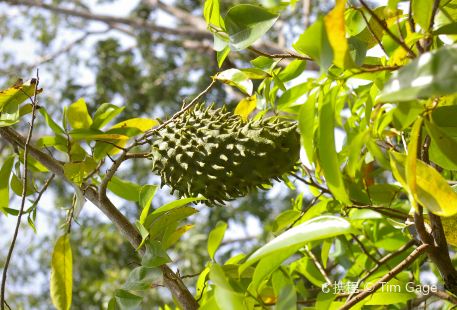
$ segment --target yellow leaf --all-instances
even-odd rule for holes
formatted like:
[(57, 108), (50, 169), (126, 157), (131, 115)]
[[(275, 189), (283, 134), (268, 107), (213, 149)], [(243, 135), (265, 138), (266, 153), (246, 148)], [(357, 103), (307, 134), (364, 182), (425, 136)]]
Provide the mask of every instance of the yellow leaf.
[(85, 178), (92, 172), (96, 169), (97, 165), (93, 158), (87, 158), (86, 160), (79, 162), (64, 163), (64, 173), (67, 178), (76, 184), (81, 185)]
[(122, 128), (135, 128), (141, 131), (142, 132), (144, 132), (158, 125), (159, 123), (158, 121), (154, 119), (142, 118), (133, 118), (121, 122), (114, 125), (111, 129)]
[(51, 271), (50, 292), (52, 301), (55, 307), (59, 310), (66, 310), (70, 309), (72, 300), (72, 253), (70, 245), (69, 235), (64, 233), (57, 241), (52, 254)]
[[(35, 79), (30, 80), (24, 83), (20, 78), (13, 86), (5, 90), (0, 90), (0, 113), (7, 104), (18, 104), (18, 105), (22, 103), (34, 95), (37, 80)], [(36, 93), (41, 93), (43, 89), (38, 89)]]
[[(447, 217), (457, 214), (457, 195), (448, 184), (446, 180), (433, 168), (420, 160), (416, 160), (416, 185), (415, 198), (417, 202), (434, 214)], [(406, 176), (407, 155), (392, 151), (391, 151), (389, 153), (391, 166), (393, 174), (396, 180), (409, 192)]]
[[(457, 247), (457, 228), (456, 230), (457, 224), (457, 216), (452, 216), (450, 217), (443, 217), (441, 220), (443, 228), (448, 244), (452, 245)], [(429, 223), (428, 217), (423, 219), (428, 223)]]
[(88, 112), (87, 107), (85, 100), (81, 98), (75, 102), (70, 105), (67, 112), (68, 120), (70, 124), (73, 129), (88, 128), (92, 125), (92, 119)]
[(247, 97), (243, 99), (240, 101), (235, 109), (234, 114), (238, 115), (244, 120), (242, 121), (247, 121), (248, 119), (249, 114), (255, 110), (256, 106), (256, 95), (254, 94), (253, 96)]
[(419, 143), (421, 127), (422, 127), (422, 118), (418, 118), (415, 122), (412, 128), (411, 133), (411, 137), (410, 141), (408, 145), (408, 152), (406, 166), (405, 171), (406, 169), (406, 180), (408, 193), (410, 197), (409, 198), (413, 207), (417, 210), (417, 206), (416, 201), (417, 200), (416, 191), (417, 187), (416, 176), (417, 151)]
[(336, 0), (336, 4), (334, 8), (324, 17), (324, 21), (327, 34), (329, 42), (334, 52), (334, 56), (333, 63), (340, 68), (351, 67), (353, 66), (353, 62), (348, 53), (348, 43), (346, 38), (345, 23), (344, 14), (345, 10), (346, 0)]

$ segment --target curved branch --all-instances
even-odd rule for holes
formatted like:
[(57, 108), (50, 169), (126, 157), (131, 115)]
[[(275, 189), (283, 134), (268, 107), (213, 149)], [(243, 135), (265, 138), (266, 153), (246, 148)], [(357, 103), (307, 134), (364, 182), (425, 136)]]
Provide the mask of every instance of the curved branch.
[(213, 37), (209, 31), (192, 28), (173, 28), (161, 26), (155, 24), (138, 18), (128, 18), (99, 14), (95, 14), (90, 12), (79, 10), (71, 9), (44, 3), (42, 1), (24, 0), (1, 0), (0, 2), (4, 2), (13, 5), (24, 5), (24, 6), (41, 8), (52, 12), (68, 16), (72, 16), (90, 20), (102, 22), (108, 24), (122, 24), (130, 26), (134, 28), (147, 30), (151, 32), (172, 35), (183, 36), (198, 39), (207, 39), (211, 40)]
[[(137, 230), (128, 220), (114, 205), (106, 196), (100, 196), (97, 190), (92, 187), (88, 187), (83, 185), (82, 190), (86, 199), (90, 201), (102, 211), (113, 223), (122, 236), (128, 240), (135, 249), (141, 244), (141, 237)], [(179, 276), (175, 273), (166, 265), (162, 265), (161, 268), (163, 274), (164, 284), (171, 292), (173, 296), (178, 302), (183, 309), (198, 309), (198, 304)], [(65, 177), (63, 168), (61, 164), (49, 155), (45, 153), (30, 144), (28, 148), (29, 155), (33, 157), (37, 160), (53, 173), (68, 183), (73, 184)], [(7, 141), (17, 147), (24, 148), (26, 144), (26, 139), (12, 128), (8, 127), (4, 127), (0, 129), (0, 136)]]

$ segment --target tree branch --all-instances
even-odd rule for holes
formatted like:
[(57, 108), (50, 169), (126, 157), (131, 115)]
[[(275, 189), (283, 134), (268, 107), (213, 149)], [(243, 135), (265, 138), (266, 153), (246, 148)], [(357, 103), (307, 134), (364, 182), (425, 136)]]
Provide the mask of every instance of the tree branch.
[[(137, 230), (128, 220), (112, 203), (106, 196), (101, 199), (98, 191), (93, 187), (83, 184), (81, 189), (85, 197), (101, 210), (113, 223), (122, 236), (128, 240), (135, 249), (140, 245), (141, 237)], [(166, 265), (161, 266), (165, 285), (170, 291), (179, 304), (184, 309), (198, 309), (198, 304), (194, 298), (182, 281), (180, 277), (176, 274)], [(73, 184), (65, 177), (62, 165), (49, 155), (29, 144), (29, 154), (37, 160), (53, 173), (68, 183)], [(26, 139), (10, 127), (2, 127), (0, 130), (0, 136), (10, 143), (17, 147), (24, 148)]]
[(423, 244), (417, 248), (407, 257), (399, 264), (390, 271), (371, 287), (362, 291), (355, 296), (340, 308), (340, 310), (345, 310), (349, 309), (356, 304), (362, 300), (375, 292), (379, 289), (386, 283), (392, 279), (398, 274), (405, 269), (421, 255), (431, 245)]
[(139, 18), (129, 18), (110, 16), (111, 15), (96, 14), (80, 10), (76, 10), (44, 3), (42, 1), (24, 0), (1, 0), (0, 2), (4, 2), (13, 5), (24, 5), (30, 7), (38, 7), (55, 13), (82, 18), (88, 20), (92, 20), (102, 22), (108, 24), (123, 24), (139, 29), (143, 29), (154, 33), (158, 33), (168, 35), (183, 36), (196, 39), (206, 39), (211, 40), (213, 36), (209, 31), (183, 27), (181, 28), (171, 28), (157, 25)]
[(0, 306), (1, 310), (5, 310), (5, 293), (7, 277), (8, 268), (11, 260), (18, 235), (22, 217), (24, 210), (26, 200), (28, 184), (28, 157), (30, 145), (33, 133), (36, 116), (37, 103), (37, 99), (39, 80), (38, 70), (37, 69), (36, 79), (31, 81), (35, 83), (33, 97), (30, 97), (32, 108), (31, 119), (27, 136), (25, 142), (23, 146), (24, 150), (23, 159), (23, 174), (22, 187), (21, 202), (16, 224), (15, 230), (13, 236), (7, 255), (4, 268), (3, 269), (1, 287), (0, 302)]
[(403, 47), (410, 57), (414, 58), (417, 56), (416, 55), (412, 49), (406, 45), (404, 41), (397, 37), (376, 14), (374, 11), (370, 9), (368, 5), (362, 0), (359, 1), (362, 5), (370, 14), (383, 29), (396, 43)]

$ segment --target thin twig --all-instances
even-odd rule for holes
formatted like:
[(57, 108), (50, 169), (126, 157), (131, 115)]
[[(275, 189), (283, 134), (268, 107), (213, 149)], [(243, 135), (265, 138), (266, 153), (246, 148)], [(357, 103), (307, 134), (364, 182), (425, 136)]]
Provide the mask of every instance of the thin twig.
[(327, 274), (325, 270), (316, 257), (308, 247), (306, 246), (304, 249), (307, 254), (311, 259), (313, 261), (317, 268), (324, 278), (328, 285), (332, 286), (332, 282)]
[(37, 99), (39, 80), (39, 72), (37, 68), (36, 77), (33, 98), (30, 98), (32, 106), (32, 110), (31, 119), (28, 132), (24, 146), (23, 163), (23, 180), (22, 187), (21, 203), (14, 233), (13, 238), (10, 245), (4, 267), (2, 277), (1, 289), (0, 304), (1, 310), (5, 310), (5, 293), (8, 269), (12, 256), (17, 239), (21, 222), (22, 217), (24, 210), (26, 199), (27, 192), (28, 172), (28, 160), (29, 148), (33, 133), (35, 119), (36, 117)]
[(282, 53), (270, 54), (259, 50), (251, 46), (248, 49), (257, 54), (265, 57), (272, 58), (286, 59), (289, 58), (304, 60), (313, 61), (313, 59), (307, 56), (303, 56), (298, 54), (288, 52), (284, 53)]
[(340, 310), (345, 310), (349, 309), (362, 300), (370, 295), (374, 293), (379, 289), (386, 283), (392, 279), (398, 274), (405, 269), (409, 267), (410, 264), (414, 262), (417, 258), (425, 252), (430, 245), (426, 244), (423, 244), (418, 247), (408, 256), (404, 260), (391, 270), (378, 281), (373, 285), (367, 289), (363, 290), (357, 294), (354, 298), (350, 300), (341, 307)]
[(368, 19), (367, 19), (363, 10), (359, 10), (359, 13), (360, 11), (362, 17), (364, 20), (368, 30), (375, 40), (380, 47), (383, 51), (386, 56), (390, 56), (389, 55), (383, 45), (381, 40), (380, 40), (374, 31), (369, 23)]
[(412, 49), (407, 46), (404, 42), (393, 33), (392, 32), (373, 10), (369, 8), (369, 6), (363, 1), (365, 0), (360, 0), (360, 2), (363, 6), (378, 23), (383, 29), (394, 41), (405, 49), (408, 53), (411, 58), (415, 58), (417, 56), (416, 55)]
[[(415, 23), (412, 14), (412, 6), (413, 0), (411, 1), (409, 1), (408, 18), (409, 25), (411, 29), (410, 29), (412, 33), (414, 33), (416, 32), (415, 27)], [(422, 45), (421, 46), (419, 39), (416, 43), (416, 47), (418, 50), (421, 55), (424, 51)]]
[(147, 131), (136, 143), (135, 145), (141, 144), (142, 143), (140, 142), (145, 140), (156, 132), (160, 131), (163, 127), (164, 128), (173, 121), (187, 111), (199, 101), (213, 86), (216, 82), (216, 78), (213, 78), (211, 82), (207, 87), (207, 88), (200, 93), (190, 102), (177, 112), (169, 119), (160, 125)]
[(457, 304), (457, 298), (454, 296), (450, 294), (445, 291), (441, 290), (437, 290), (435, 291), (430, 291), (430, 295), (431, 294), (435, 296), (440, 298), (441, 299), (446, 300), (454, 304)]
[(364, 254), (377, 264), (379, 264), (379, 261), (371, 254), (369, 252), (365, 247), (363, 243), (359, 240), (357, 236), (353, 234), (351, 234), (352, 238), (354, 239), (361, 249)]
[(384, 264), (393, 258), (399, 255), (415, 244), (416, 244), (416, 240), (410, 240), (405, 244), (397, 250), (386, 255), (379, 260), (377, 265), (368, 271), (366, 275), (362, 277), (359, 281), (360, 283), (364, 281), (369, 277), (379, 270)]

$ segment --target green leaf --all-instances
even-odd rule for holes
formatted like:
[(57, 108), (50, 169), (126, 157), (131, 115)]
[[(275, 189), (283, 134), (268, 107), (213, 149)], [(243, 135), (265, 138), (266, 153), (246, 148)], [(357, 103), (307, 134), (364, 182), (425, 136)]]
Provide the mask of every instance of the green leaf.
[(196, 197), (188, 197), (190, 198), (185, 198), (176, 200), (166, 204), (157, 209), (153, 211), (151, 215), (156, 216), (164, 213), (169, 211), (173, 209), (179, 208), (193, 202), (205, 200), (204, 198)]
[[(278, 269), (283, 262), (289, 257), (293, 255), (296, 251), (296, 249), (292, 247), (286, 248), (279, 252), (275, 255), (269, 255), (261, 259), (257, 265), (253, 274), (251, 283), (249, 284), (248, 291), (256, 295), (259, 288), (263, 281), (269, 277), (274, 271)], [(243, 270), (244, 272), (243, 266), (239, 271)]]
[(438, 28), (437, 30), (433, 31), (433, 34), (438, 35), (447, 34), (456, 35), (457, 33), (457, 22), (452, 22), (454, 23), (447, 24), (443, 26)]
[(247, 74), (237, 69), (228, 69), (216, 75), (214, 78), (226, 84), (236, 87), (246, 95), (251, 97), (253, 90), (253, 85)]
[(86, 160), (79, 162), (64, 163), (64, 173), (67, 178), (76, 184), (81, 185), (85, 178), (92, 172), (96, 169), (97, 165), (95, 161), (91, 158), (87, 158)]
[(305, 86), (309, 83), (306, 82), (299, 84), (290, 88), (285, 92), (284, 92), (278, 100), (277, 105), (278, 108), (283, 109), (287, 107), (298, 105), (300, 105), (304, 103), (304, 99), (306, 95), (307, 88)]
[(5, 127), (10, 126), (19, 122), (20, 117), (20, 113), (19, 104), (16, 102), (12, 101), (3, 106), (3, 109), (0, 114), (0, 127)]
[(345, 188), (338, 158), (338, 155), (336, 151), (334, 133), (335, 128), (334, 109), (333, 104), (330, 98), (335, 98), (337, 97), (332, 95), (327, 95), (329, 98), (323, 99), (321, 95), (319, 99), (323, 101), (319, 112), (319, 139), (318, 143), (319, 151), (319, 158), (326, 181), (330, 190), (335, 197), (335, 198), (348, 205), (352, 204)]
[(142, 209), (142, 211), (140, 215), (139, 222), (143, 225), (145, 221), (148, 214), (149, 214), (149, 210), (151, 206), (152, 200), (158, 188), (158, 186), (152, 185), (145, 185), (140, 188), (139, 195), (139, 202), (140, 206)]
[(270, 29), (279, 17), (279, 15), (268, 11), (258, 6), (247, 4), (240, 4), (231, 8), (228, 12), (225, 18), (225, 22), (231, 45), (233, 50), (241, 50), (246, 48), (252, 44)]
[(5, 209), (9, 207), (9, 182), (12, 169), (14, 162), (14, 156), (9, 156), (3, 163), (0, 169), (0, 211), (5, 212)]
[(137, 291), (146, 290), (150, 289), (152, 284), (156, 281), (160, 280), (162, 275), (160, 269), (156, 268), (148, 268), (141, 266), (132, 270), (129, 274), (126, 281), (122, 287), (123, 289), (128, 290), (133, 290)]
[(314, 60), (321, 66), (321, 70), (325, 71), (331, 66), (333, 59), (333, 51), (330, 45), (324, 23), (321, 17), (301, 34), (299, 38), (292, 46), (299, 52), (310, 57)]
[(68, 234), (63, 234), (57, 241), (52, 254), (51, 271), (50, 292), (53, 305), (59, 310), (66, 310), (71, 308), (72, 296), (72, 285), (73, 281), (72, 274), (72, 253)]
[(65, 133), (64, 129), (57, 124), (49, 115), (45, 109), (43, 107), (38, 110), (42, 115), (45, 119), (46, 124), (49, 126), (56, 135), (65, 135)]
[(120, 289), (119, 289), (115, 291), (115, 295), (114, 297), (110, 302), (109, 309), (122, 310), (138, 310), (143, 299), (142, 297), (134, 294), (126, 290)]
[(125, 199), (129, 201), (138, 201), (140, 198), (139, 194), (141, 189), (139, 185), (129, 181), (123, 180), (115, 176), (109, 181), (108, 185), (108, 189), (118, 196)]
[(188, 231), (194, 227), (196, 225), (191, 224), (187, 224), (180, 227), (179, 227), (171, 233), (164, 236), (162, 241), (164, 250), (165, 249), (167, 249), (174, 245), (181, 237), (183, 235)]
[(147, 218), (145, 222), (145, 227), (149, 229), (151, 239), (156, 239), (160, 240), (166, 237), (166, 233), (170, 234), (169, 230), (174, 231), (180, 222), (190, 216), (198, 212), (196, 209), (188, 206), (181, 206), (183, 207), (176, 208), (160, 214), (161, 215), (150, 214)]
[(298, 126), (300, 133), (302, 144), (306, 152), (307, 157), (309, 162), (313, 163), (315, 157), (314, 148), (314, 138), (315, 136), (314, 131), (316, 120), (315, 114), (316, 108), (316, 92), (309, 94), (307, 101), (300, 107), (298, 122), (299, 120)]
[[(7, 89), (0, 91), (0, 112), (3, 112), (4, 107), (8, 105), (13, 106), (18, 106), (30, 98), (34, 96), (37, 81), (36, 79), (32, 79), (24, 83), (20, 78), (15, 84), (15, 85)], [(36, 93), (41, 93), (43, 89), (38, 89)]]
[(221, 309), (230, 309), (232, 310), (245, 309), (244, 300), (243, 295), (234, 291), (227, 279), (221, 266), (213, 264), (210, 271), (209, 276), (215, 285), (215, 296), (217, 304)]
[(88, 128), (92, 125), (92, 119), (88, 112), (87, 107), (85, 100), (81, 98), (69, 106), (67, 111), (67, 115), (70, 125), (73, 129)]
[(431, 138), (431, 144), (429, 150), (429, 155), (431, 160), (440, 166), (446, 169), (453, 170), (457, 170), (457, 140), (449, 136), (446, 131), (437, 126), (429, 121), (425, 121), (426, 128)]
[(230, 52), (231, 51), (229, 46), (227, 44), (221, 51), (217, 51), (217, 59), (218, 67), (221, 68), (224, 61), (226, 59)]
[(108, 103), (104, 103), (100, 105), (100, 106), (96, 111), (94, 115), (94, 119), (91, 128), (96, 129), (100, 129), (106, 125), (108, 123), (115, 117), (124, 110), (124, 107), (119, 107), (115, 105)]
[(351, 233), (353, 230), (350, 223), (346, 220), (342, 218), (334, 216), (319, 216), (294, 227), (281, 234), (253, 253), (243, 265), (240, 271), (246, 268), (262, 258), (273, 254), (277, 255), (282, 251), (291, 249), (295, 249), (295, 251), (304, 246), (307, 242), (324, 239), (336, 236), (338, 235)]
[(150, 240), (146, 245), (146, 251), (144, 255), (143, 256), (141, 265), (145, 267), (151, 268), (155, 267), (171, 262), (171, 258), (168, 255), (165, 250), (163, 250), (161, 243), (155, 240)]
[[(431, 212), (440, 216), (451, 216), (457, 213), (457, 195), (448, 184), (446, 180), (434, 169), (420, 160), (417, 160), (416, 165), (416, 200)], [(389, 152), (392, 171), (395, 178), (405, 189), (408, 189), (408, 185), (406, 179), (406, 168), (407, 156), (403, 154), (391, 151)]]
[(205, 0), (204, 6), (204, 10), (203, 14), (206, 22), (210, 25), (213, 25), (220, 28), (224, 28), (224, 21), (220, 15), (220, 9), (219, 0)]
[(424, 0), (413, 0), (411, 3), (412, 13), (414, 20), (424, 31), (428, 31), (431, 20), (433, 9), (433, 7), (434, 1)]
[(128, 137), (127, 135), (116, 133), (110, 132), (112, 133), (106, 133), (100, 130), (91, 128), (83, 128), (79, 129), (75, 129), (69, 132), (69, 135), (75, 140), (85, 140), (89, 141), (94, 140), (102, 140), (100, 141), (107, 140), (105, 141), (118, 140), (127, 139)]
[(306, 61), (297, 59), (292, 61), (277, 75), (279, 79), (283, 82), (286, 82), (292, 80), (296, 78), (302, 74), (306, 68)]
[(428, 98), (434, 96), (441, 96), (451, 94), (457, 92), (457, 70), (453, 67), (457, 61), (457, 48), (453, 46), (444, 46), (435, 51), (423, 54), (418, 58), (396, 72), (393, 75), (377, 99), (381, 102), (406, 101), (423, 98)]
[[(14, 172), (12, 175), (10, 184), (11, 188), (16, 195), (21, 196), (22, 196), (23, 186), (23, 180), (18, 177)], [(36, 192), (30, 174), (28, 175), (27, 182), (26, 191), (25, 195), (28, 196)]]
[(255, 110), (257, 101), (256, 99), (256, 95), (254, 94), (253, 96), (247, 97), (242, 99), (237, 105), (234, 112), (235, 115), (239, 115), (243, 120), (243, 121), (247, 121), (248, 119), (249, 114), (253, 112)]
[(214, 229), (209, 233), (208, 240), (208, 245), (207, 247), (209, 255), (212, 260), (214, 260), (214, 255), (216, 251), (219, 247), (223, 239), (225, 232), (227, 228), (227, 223), (219, 221)]

